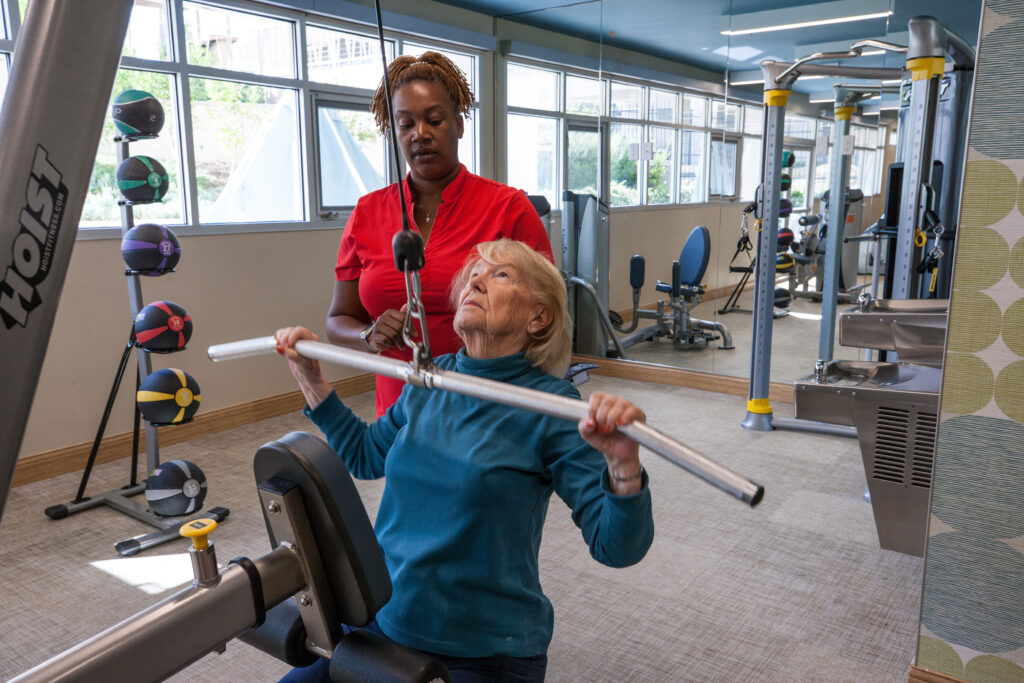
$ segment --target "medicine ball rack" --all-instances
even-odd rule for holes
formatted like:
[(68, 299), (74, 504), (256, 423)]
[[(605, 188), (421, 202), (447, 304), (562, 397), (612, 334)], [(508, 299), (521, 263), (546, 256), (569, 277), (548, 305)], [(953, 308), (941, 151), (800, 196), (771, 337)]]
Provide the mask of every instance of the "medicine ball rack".
[[(134, 320), (144, 306), (140, 275), (161, 275), (174, 272), (174, 268), (158, 271), (139, 271), (129, 267), (124, 270), (128, 286), (130, 309), (133, 322), (104, 410), (75, 498), (69, 503), (46, 507), (45, 514), (55, 521), (102, 504), (155, 527), (157, 531), (140, 535), (115, 543), (115, 548), (121, 556), (131, 556), (149, 548), (180, 537), (179, 528), (199, 517), (222, 522), (229, 514), (228, 508), (214, 507), (199, 515), (193, 515), (188, 519), (158, 516), (143, 505), (129, 499), (145, 492), (145, 482), (138, 482), (137, 474), (140, 428), (143, 418), (136, 400), (134, 404), (134, 414), (129, 483), (122, 487), (87, 497), (85, 491), (131, 352), (134, 348), (137, 356), (136, 391), (143, 380), (152, 373), (151, 353), (171, 353), (182, 350), (160, 351), (143, 348), (136, 338)], [(158, 427), (163, 425), (146, 420), (145, 429), (147, 472), (153, 472), (160, 464), (158, 434)], [(125, 135), (114, 137), (118, 167), (130, 157), (129, 146), (131, 142), (156, 138), (157, 134)], [(122, 237), (135, 226), (133, 205), (153, 203), (127, 200), (123, 197), (117, 201), (120, 207)], [(174, 424), (190, 423), (191, 417)]]

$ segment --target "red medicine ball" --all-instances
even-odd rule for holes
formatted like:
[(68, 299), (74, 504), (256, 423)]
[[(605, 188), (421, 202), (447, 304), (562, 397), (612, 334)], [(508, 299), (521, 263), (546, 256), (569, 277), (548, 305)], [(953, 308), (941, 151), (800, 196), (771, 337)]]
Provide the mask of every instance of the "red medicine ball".
[(780, 227), (778, 230), (777, 239), (778, 245), (781, 247), (787, 248), (793, 244), (794, 240), (794, 234), (791, 229), (784, 227)]
[(134, 332), (139, 345), (150, 351), (164, 352), (182, 350), (189, 341), (193, 327), (192, 321), (186, 310), (172, 301), (158, 301), (145, 306), (136, 317), (134, 324)]

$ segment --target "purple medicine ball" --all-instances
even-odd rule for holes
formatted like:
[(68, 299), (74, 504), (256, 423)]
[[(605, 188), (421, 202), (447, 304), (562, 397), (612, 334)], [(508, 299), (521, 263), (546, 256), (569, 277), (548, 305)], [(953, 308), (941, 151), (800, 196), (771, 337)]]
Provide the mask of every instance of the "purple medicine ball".
[(171, 230), (161, 225), (146, 223), (134, 227), (127, 231), (123, 237), (121, 245), (122, 258), (129, 269), (145, 275), (161, 275), (174, 268), (180, 257), (181, 250), (179, 241)]

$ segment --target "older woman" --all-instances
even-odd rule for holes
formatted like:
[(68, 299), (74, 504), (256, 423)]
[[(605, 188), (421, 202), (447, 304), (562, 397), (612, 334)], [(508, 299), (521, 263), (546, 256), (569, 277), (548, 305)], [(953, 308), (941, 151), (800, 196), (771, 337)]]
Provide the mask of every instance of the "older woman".
[[(452, 327), (452, 312), (447, 305), (448, 286), (475, 244), (504, 237), (523, 241), (550, 256), (549, 240), (538, 215), (523, 192), (469, 173), (459, 160), (458, 145), (474, 99), (464, 75), (449, 59), (436, 52), (427, 52), (418, 57), (400, 56), (388, 68), (398, 141), (410, 171), (403, 182), (408, 214), (424, 240), (427, 265), (420, 274), (432, 350), (437, 355), (456, 351), (462, 345)], [(412, 353), (405, 347), (400, 333), (403, 317), (401, 306), (405, 299), (404, 281), (393, 265), (392, 238), (402, 227), (400, 196), (397, 183), (362, 197), (350, 216), (340, 243), (332, 301), (327, 320), (327, 338), (334, 344), (409, 360)], [(391, 378), (377, 377), (376, 409), (379, 416), (397, 399), (403, 383)], [(383, 81), (370, 104), (382, 135), (390, 129)]]
[[(375, 629), (401, 644), (435, 655), (450, 668), (453, 681), (543, 681), (553, 624), (553, 608), (541, 589), (538, 573), (538, 552), (549, 499), (553, 491), (568, 504), (594, 559), (610, 567), (633, 565), (644, 556), (653, 538), (650, 494), (636, 444), (618, 432), (616, 427), (645, 419), (641, 411), (624, 398), (596, 393), (590, 399), (590, 415), (575, 426), (561, 420), (453, 393), (406, 386), (399, 400), (369, 427), (344, 407), (314, 361), (300, 357), (293, 348), (296, 341), (316, 337), (302, 327), (278, 331), (279, 352), (287, 358), (309, 405), (306, 411), (357, 478), (387, 477), (375, 526), (393, 582), (393, 597), (377, 615)], [(478, 245), (453, 284), (454, 326), (465, 347), (435, 360), (441, 368), (567, 396), (580, 396), (571, 383), (559, 378), (569, 361), (571, 334), (563, 280), (552, 263), (522, 243), (505, 239)]]

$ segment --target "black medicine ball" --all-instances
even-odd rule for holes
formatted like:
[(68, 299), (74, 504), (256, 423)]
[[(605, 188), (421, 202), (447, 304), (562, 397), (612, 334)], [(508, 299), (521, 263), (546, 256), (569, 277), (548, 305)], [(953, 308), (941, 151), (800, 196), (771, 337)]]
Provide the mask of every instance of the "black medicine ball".
[(148, 223), (129, 228), (121, 240), (121, 254), (128, 268), (149, 275), (160, 275), (174, 268), (180, 258), (181, 248), (176, 235), (169, 229), (160, 225)]
[(165, 197), (169, 183), (169, 177), (164, 167), (156, 160), (147, 156), (139, 155), (130, 157), (122, 162), (118, 167), (116, 174), (118, 188), (125, 199), (134, 203), (150, 203), (160, 201)]
[(192, 462), (184, 460), (172, 460), (161, 464), (151, 472), (145, 483), (145, 496), (151, 511), (159, 516), (174, 517), (193, 513), (201, 509), (207, 492), (206, 477), (200, 468)]
[(782, 174), (780, 180), (781, 178), (780, 191), (786, 192), (790, 190), (792, 181), (791, 177), (787, 174)]
[(793, 207), (792, 203), (788, 200), (783, 198), (784, 199), (780, 199), (779, 208), (779, 217), (782, 218), (788, 217), (792, 213)]
[(176, 424), (189, 421), (198, 410), (201, 399), (199, 386), (195, 379), (180, 369), (160, 369), (147, 376), (141, 383), (137, 395), (137, 404), (143, 417), (152, 424), (161, 425)]
[(190, 316), (182, 307), (172, 301), (158, 301), (145, 306), (137, 315), (134, 322), (134, 330), (137, 342), (144, 348), (151, 351), (174, 351), (183, 349), (190, 338), (193, 326)]
[(774, 306), (781, 308), (785, 308), (789, 306), (792, 300), (792, 296), (787, 288), (779, 287), (774, 290)]
[(164, 111), (159, 101), (150, 93), (140, 90), (131, 89), (120, 93), (115, 99), (110, 111), (116, 127), (122, 134), (131, 136), (144, 135), (155, 135), (159, 133), (164, 123)]

